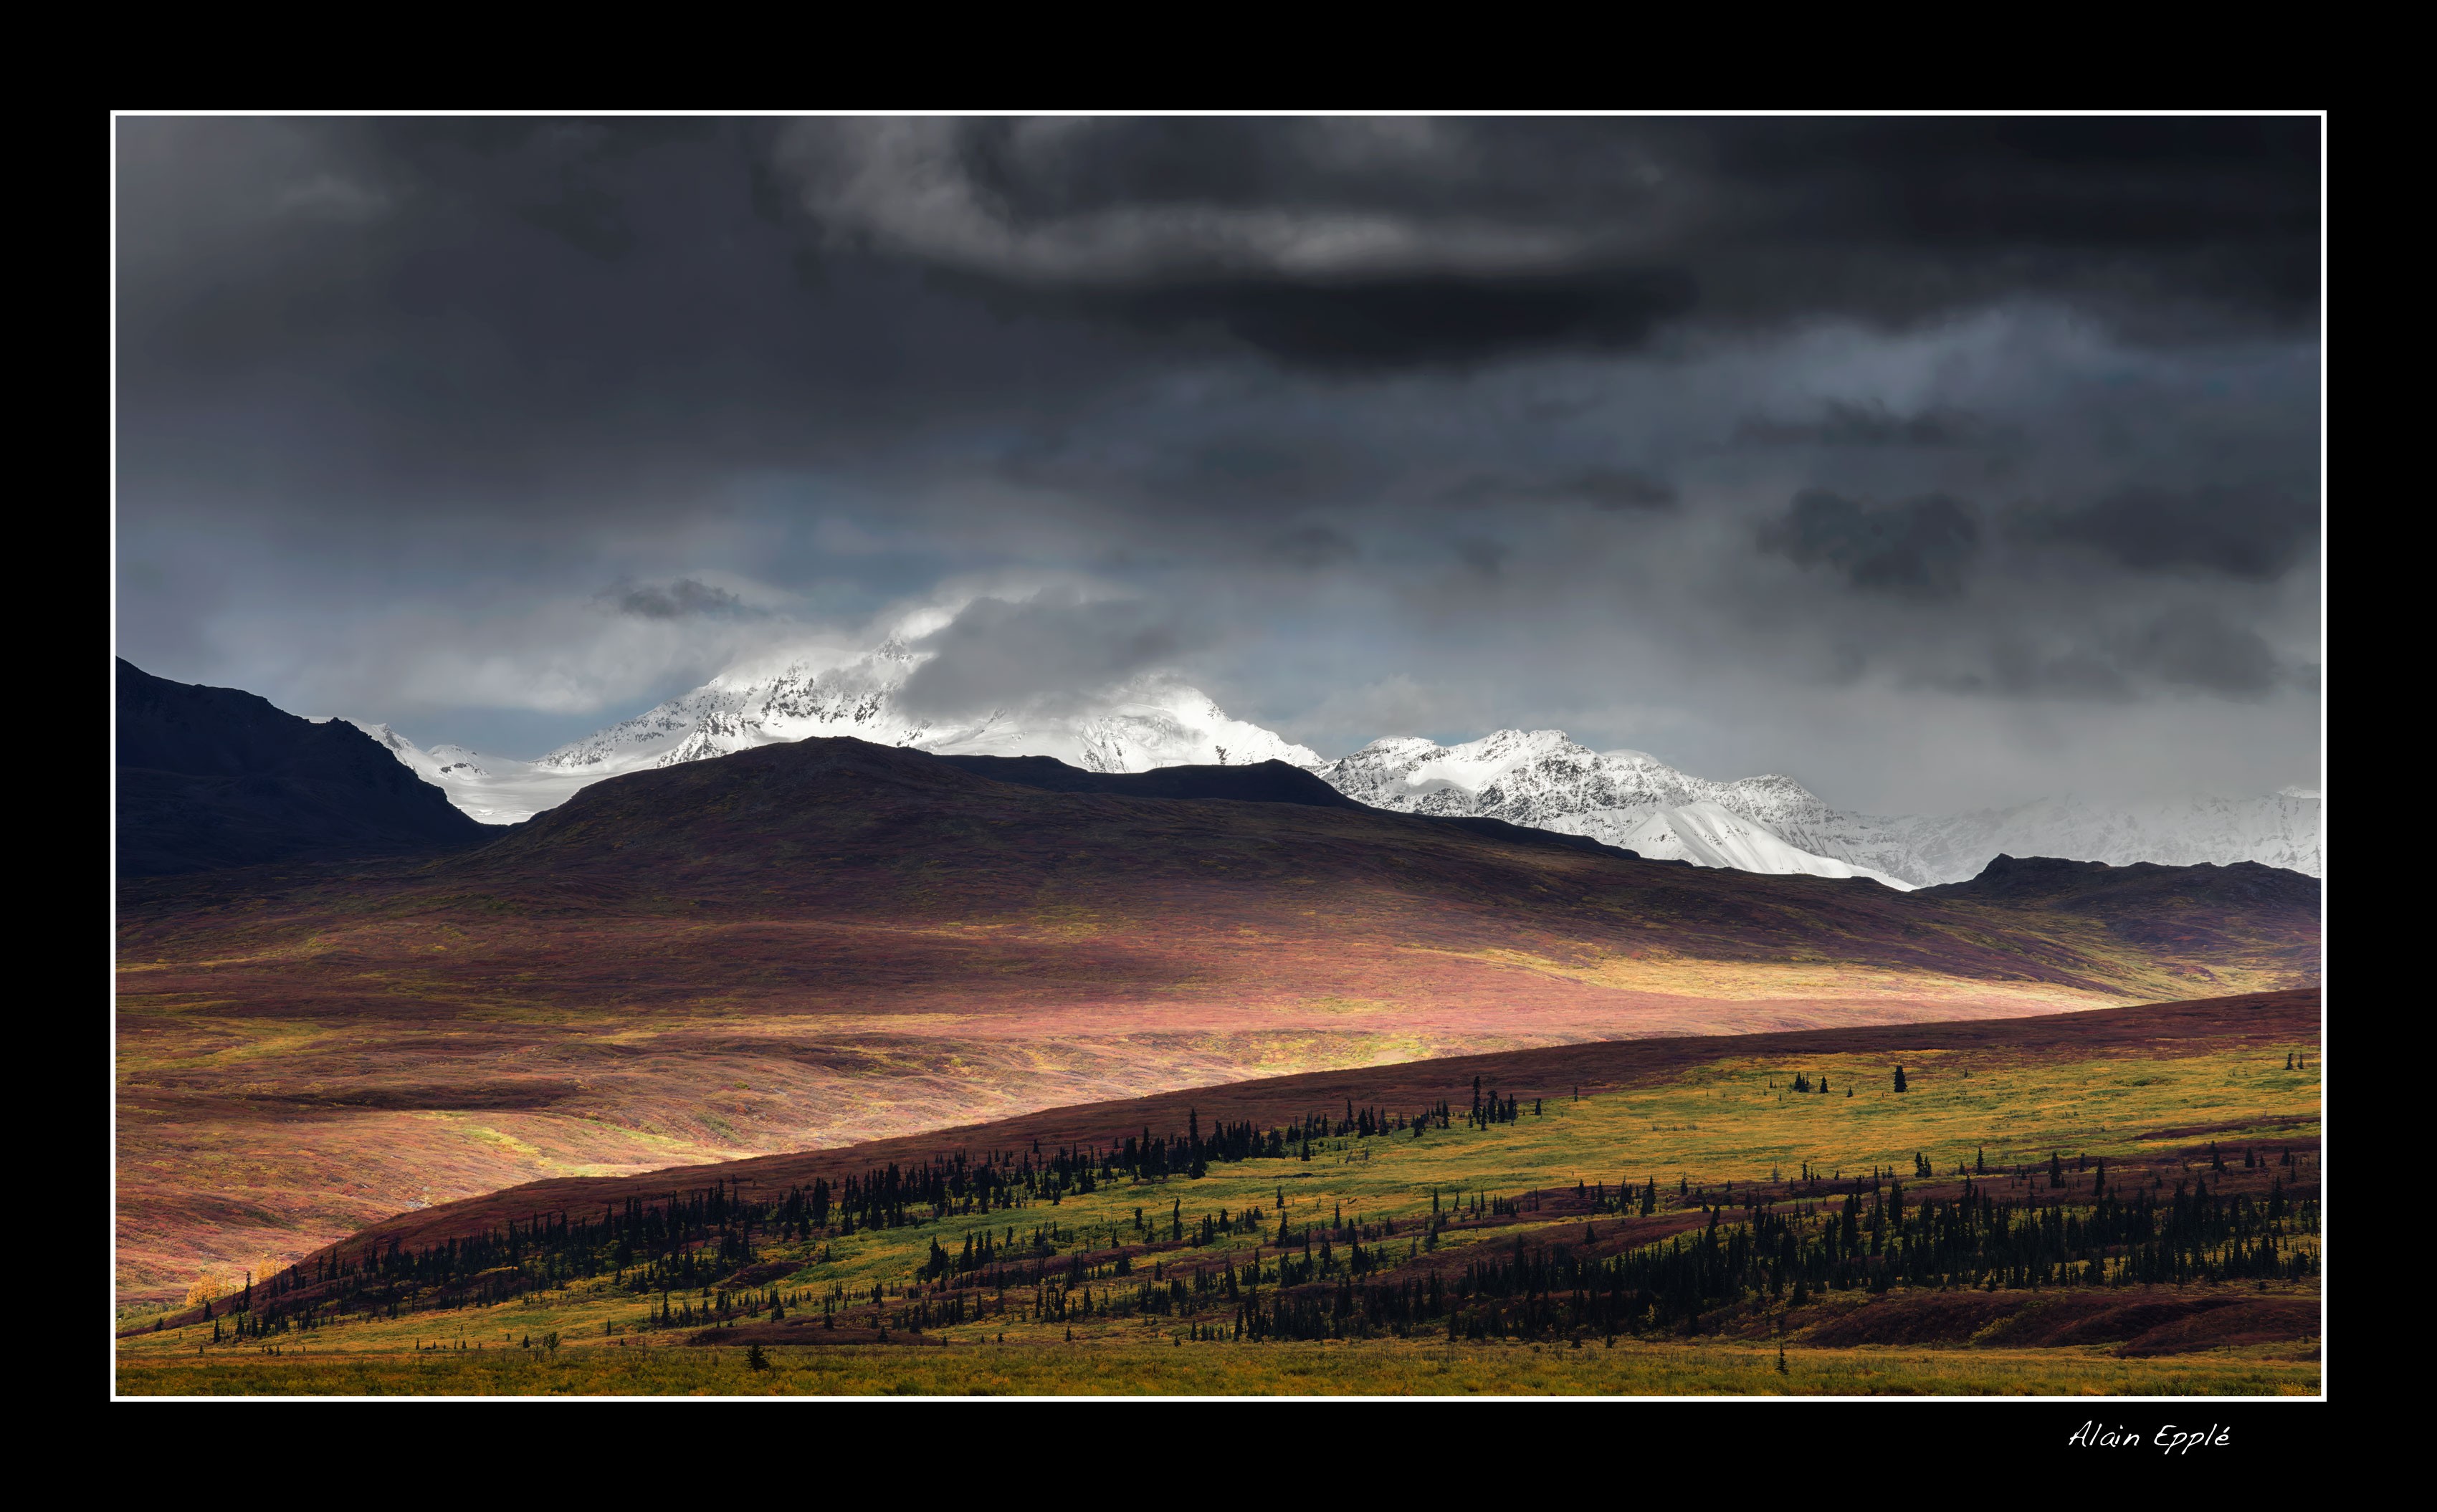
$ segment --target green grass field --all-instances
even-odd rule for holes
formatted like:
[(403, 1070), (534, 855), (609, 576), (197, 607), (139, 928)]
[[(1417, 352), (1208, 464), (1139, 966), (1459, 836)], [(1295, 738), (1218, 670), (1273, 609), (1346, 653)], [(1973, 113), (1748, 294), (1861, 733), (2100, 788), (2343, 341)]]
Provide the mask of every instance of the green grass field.
[[(1891, 1067), (1873, 1057), (1819, 1054), (1794, 1065), (1725, 1057), (1644, 1086), (1524, 1108), (1515, 1122), (1316, 1141), (1311, 1157), (1214, 1163), (1202, 1178), (1124, 1181), (1022, 1208), (760, 1244), (754, 1278), (675, 1298), (697, 1312), (689, 1327), (655, 1327), (659, 1293), (637, 1295), (603, 1277), (566, 1277), (500, 1304), (339, 1315), (313, 1329), (213, 1343), (208, 1324), (123, 1339), (117, 1385), (123, 1394), (295, 1393), (1327, 1394), (2314, 1394), (2320, 1382), (2317, 1339), (2229, 1334), (2226, 1344), (2139, 1357), (2104, 1343), (2009, 1348), (1992, 1336), (1852, 1345), (1857, 1309), (1977, 1301), (1969, 1286), (1820, 1293), (1804, 1307), (1759, 1295), (1665, 1335), (1451, 1342), (1441, 1330), (1396, 1338), (1257, 1341), (1227, 1337), (1231, 1308), (1201, 1284), (1225, 1265), (1278, 1289), (1280, 1225), (1361, 1234), (1387, 1277), (1529, 1244), (1575, 1243), (1622, 1220), (1560, 1208), (1575, 1188), (1658, 1187), (1668, 1210), (1636, 1221), (1696, 1232), (1702, 1204), (1796, 1210), (1783, 1189), (1806, 1168), (1831, 1185), (1883, 1171), (1923, 1192), (1957, 1183), (1959, 1167), (1986, 1165), (1980, 1187), (2037, 1198), (2050, 1156), (2104, 1158), (2118, 1182), (2164, 1194), (2183, 1180), (2266, 1192), (2272, 1157), (2278, 1189), (2316, 1195), (2320, 1071), (2315, 1047), (2181, 1046), (2151, 1053), (2053, 1056), (2008, 1051), (1928, 1052), (1906, 1060), (1907, 1092), (1891, 1090)], [(1010, 1228), (1055, 1281), (956, 1288), (917, 1277), (935, 1243), (951, 1255), (985, 1228), (1004, 1241)], [(2156, 1293), (2195, 1306), (2228, 1301), (2316, 1315), (2316, 1278), (2193, 1284)], [(965, 1319), (853, 1344), (921, 1302), (962, 1295)], [(1171, 1312), (1136, 1306), (1143, 1284), (1198, 1276), (1194, 1290)], [(741, 1347), (687, 1343), (715, 1325), (770, 1340), (760, 1368)], [(1194, 1243), (1202, 1218), (1258, 1210), (1258, 1222)], [(2229, 1174), (2192, 1168), (2212, 1142), (2237, 1163)], [(850, 1332), (836, 1343), (778, 1343), (816, 1336), (821, 1312)], [(770, 1302), (798, 1319), (798, 1331), (771, 1333)], [(2290, 1048), (2307, 1050), (2307, 1070), (2284, 1069)], [(1797, 1072), (1829, 1094), (1786, 1091)], [(2076, 1203), (2072, 1175), (2046, 1201)], [(1464, 1221), (1435, 1231), (1433, 1209)]]

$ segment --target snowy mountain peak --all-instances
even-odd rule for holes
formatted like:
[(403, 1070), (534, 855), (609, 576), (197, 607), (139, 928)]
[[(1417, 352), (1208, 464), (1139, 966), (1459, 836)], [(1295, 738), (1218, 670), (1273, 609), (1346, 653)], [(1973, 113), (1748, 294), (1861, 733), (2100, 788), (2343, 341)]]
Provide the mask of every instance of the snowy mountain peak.
[(1835, 809), (1791, 777), (1776, 773), (1722, 782), (1691, 775), (1639, 749), (1592, 750), (1557, 729), (1503, 729), (1451, 746), (1418, 737), (1384, 737), (1333, 762), (1260, 726), (1231, 718), (1201, 691), (1169, 675), (1144, 675), (1060, 709), (1001, 709), (943, 719), (901, 710), (897, 694), (929, 655), (894, 635), (858, 655), (829, 649), (778, 654), (730, 668), (700, 687), (526, 763), (488, 756), (451, 744), (422, 750), (387, 724), (352, 721), (472, 815), (497, 825), (527, 819), (598, 779), (819, 736), (841, 736), (944, 754), (1049, 756), (1092, 772), (1127, 773), (1182, 764), (1250, 764), (1274, 759), (1308, 769), (1360, 804), (1416, 814), (1484, 817), (1597, 839), (1654, 858), (1769, 873), (1868, 878), (1897, 889), (1970, 879), (1997, 853), (2124, 863), (2257, 862), (2322, 875), (2321, 795), (2301, 786), (2252, 800), (2202, 797), (2113, 808), (2068, 796), (1951, 816), (1875, 816)]
[(2112, 808), (2069, 797), (1959, 815), (1879, 817), (1835, 809), (1788, 775), (1771, 773), (1721, 782), (1690, 775), (1639, 750), (1591, 751), (1559, 731), (1508, 729), (1451, 746), (1410, 737), (1381, 739), (1318, 770), (1324, 779), (1359, 802), (1411, 812), (1490, 817), (1593, 838), (1656, 858), (1767, 872), (1868, 877), (1901, 888), (1969, 879), (1999, 851), (2122, 863), (2147, 860), (2168, 864), (2250, 860), (2321, 875), (2320, 795), (2299, 787), (2255, 800), (2203, 797)]
[(1788, 838), (1777, 826), (1829, 812), (1824, 803), (1788, 777), (1773, 774), (1723, 783), (1693, 777), (1639, 750), (1595, 752), (1560, 731), (1507, 729), (1450, 747), (1413, 738), (1384, 739), (1319, 770), (1322, 776), (1359, 802), (1425, 814), (1477, 815), (1595, 838), (1657, 859), (1766, 872), (1867, 878), (1897, 887), (1918, 885), (1883, 867), (1823, 854)]
[(1691, 776), (1639, 751), (1594, 752), (1560, 731), (1506, 729), (1472, 741), (1447, 746), (1413, 738), (1384, 739), (1321, 769), (1324, 777), (1361, 802), (1408, 811), (1478, 813), (1517, 824), (1543, 825), (1547, 819), (1599, 810), (1714, 802), (1739, 813), (1747, 808), (1791, 811), (1825, 805), (1790, 779), (1773, 774), (1723, 784)]
[(693, 690), (525, 763), (484, 758), (452, 746), (422, 751), (385, 726), (364, 725), (418, 773), (446, 788), (462, 808), (492, 823), (511, 823), (557, 805), (586, 785), (614, 775), (725, 756), (753, 747), (816, 737), (846, 737), (940, 753), (1053, 756), (1091, 771), (1137, 772), (1178, 764), (1249, 764), (1274, 759), (1311, 769), (1322, 764), (1319, 755), (1263, 727), (1230, 718), (1203, 692), (1173, 677), (1152, 674), (1101, 691), (1074, 708), (1050, 711), (998, 709), (967, 718), (940, 719), (901, 711), (896, 697), (908, 676), (930, 656), (893, 635), (861, 655), (811, 652), (738, 664)]
[(1806, 875), (1838, 878), (1863, 878), (1903, 892), (1917, 885), (1866, 866), (1804, 851), (1789, 843), (1764, 825), (1709, 799), (1675, 807), (1650, 806), (1596, 811), (1552, 820), (1546, 826), (1563, 833), (1584, 834), (1655, 860), (1683, 860), (1697, 865), (1782, 875)]

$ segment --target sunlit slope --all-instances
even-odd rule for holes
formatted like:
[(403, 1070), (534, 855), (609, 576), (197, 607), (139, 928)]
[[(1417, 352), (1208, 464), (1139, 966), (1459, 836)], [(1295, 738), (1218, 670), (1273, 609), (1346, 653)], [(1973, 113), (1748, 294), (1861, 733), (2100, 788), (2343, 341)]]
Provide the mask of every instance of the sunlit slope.
[[(2196, 970), (2228, 986), (2280, 984), (2314, 972), (2315, 918), (2225, 912), (2204, 958), (2130, 939), (2103, 921), (1998, 901), (1922, 901), (1862, 880), (1761, 877), (1626, 859), (1570, 838), (1348, 808), (1046, 791), (992, 781), (921, 754), (826, 739), (610, 779), (476, 853), (413, 865), (224, 875), (128, 888), (121, 910), (120, 1268), (131, 1298), (174, 1296), (203, 1271), (259, 1269), (394, 1211), (565, 1173), (626, 1171), (849, 1142), (1037, 1108), (1307, 1069), (1623, 1036), (2010, 1015), (2186, 994)], [(2229, 942), (2250, 940), (2261, 964), (2228, 965)]]
[(547, 1182), (387, 1222), (123, 1346), (121, 1389), (599, 1391), (2040, 1391), (2053, 1394), (2310, 1391), (2316, 1383), (2320, 1075), (2315, 993), (2283, 993), (2020, 1019), (1569, 1047), (1252, 1083), (1178, 1097), (1077, 1107), (885, 1143), (623, 1179)]

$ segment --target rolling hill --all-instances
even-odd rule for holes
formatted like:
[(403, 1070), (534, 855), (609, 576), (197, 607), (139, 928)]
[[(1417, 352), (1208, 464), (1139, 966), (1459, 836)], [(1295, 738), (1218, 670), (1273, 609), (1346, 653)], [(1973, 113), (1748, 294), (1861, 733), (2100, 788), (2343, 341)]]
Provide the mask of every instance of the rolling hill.
[[(130, 882), (120, 894), (120, 1258), (129, 1296), (174, 1294), (202, 1266), (272, 1261), (399, 1210), (552, 1175), (603, 1174), (860, 1141), (1040, 1108), (1299, 1071), (1622, 1037), (2001, 1017), (2185, 996), (2196, 979), (2229, 991), (2314, 981), (2316, 915), (2285, 900), (2219, 895), (2206, 878), (2170, 901), (2175, 918), (2210, 921), (2197, 947), (2113, 918), (2014, 900), (1899, 894), (1864, 879), (1759, 876), (1637, 859), (1585, 839), (1308, 800), (1135, 794), (1196, 777), (1014, 771), (1009, 783), (939, 757), (848, 739), (814, 739), (608, 778), (478, 850), (387, 865), (320, 863)], [(1255, 766), (1213, 780), (1300, 789)]]
[(1263, 1080), (1042, 1112), (872, 1143), (628, 1176), (552, 1179), (400, 1215), (120, 1332), (120, 1377), (156, 1393), (1235, 1393), (2310, 1394), (2320, 1376), (2320, 995), (2300, 990), (2025, 1017), (1574, 1045)]
[(1167, 1131), (1245, 1122), (1266, 1129), (1352, 1107), (1405, 1112), (1459, 1096), (1473, 1080), (1522, 1101), (1569, 1099), (1670, 1085), (1689, 1069), (1727, 1059), (1806, 1065), (1833, 1056), (1920, 1064), (1923, 1056), (2002, 1059), (2186, 1056), (2227, 1046), (2306, 1046), (2316, 1042), (2322, 999), (2315, 990), (2296, 989), (2011, 1018), (1598, 1042), (1268, 1078), (1150, 1097), (1048, 1109), (1016, 1118), (827, 1150), (798, 1152), (622, 1177), (552, 1179), (387, 1219), (350, 1238), (349, 1245), (425, 1247), (472, 1236), (539, 1210), (582, 1210), (670, 1199), (717, 1181), (747, 1198), (844, 1178), (893, 1163), (907, 1166), (991, 1150), (1107, 1148), (1144, 1129)]

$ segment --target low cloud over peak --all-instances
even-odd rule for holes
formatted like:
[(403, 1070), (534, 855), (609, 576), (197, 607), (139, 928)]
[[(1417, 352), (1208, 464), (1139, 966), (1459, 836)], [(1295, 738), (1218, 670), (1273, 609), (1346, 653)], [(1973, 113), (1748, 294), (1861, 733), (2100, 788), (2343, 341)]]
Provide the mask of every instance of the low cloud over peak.
[(913, 643), (931, 656), (910, 675), (898, 695), (899, 707), (915, 714), (967, 715), (997, 708), (1061, 707), (1104, 691), (1138, 675), (1166, 669), (1187, 645), (1188, 634), (1172, 618), (1141, 602), (1088, 599), (1073, 588), (1049, 588), (1019, 600), (982, 596), (966, 604), (952, 620)]

